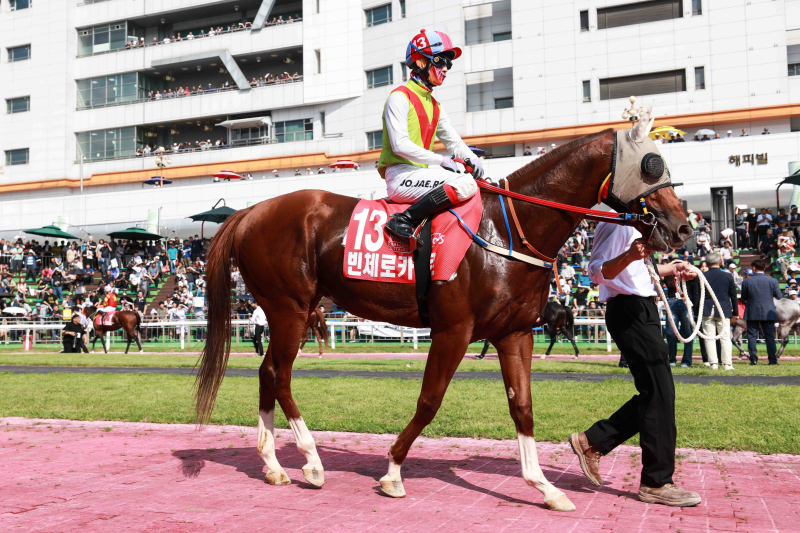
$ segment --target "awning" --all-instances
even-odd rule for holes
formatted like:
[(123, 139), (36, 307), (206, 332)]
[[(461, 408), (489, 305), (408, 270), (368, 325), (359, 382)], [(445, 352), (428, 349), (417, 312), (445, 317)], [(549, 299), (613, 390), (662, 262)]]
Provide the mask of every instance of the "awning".
[(255, 117), (242, 119), (228, 120), (215, 125), (231, 129), (236, 129), (254, 127), (259, 127), (263, 125), (271, 125), (272, 123), (271, 117), (266, 116), (264, 117)]

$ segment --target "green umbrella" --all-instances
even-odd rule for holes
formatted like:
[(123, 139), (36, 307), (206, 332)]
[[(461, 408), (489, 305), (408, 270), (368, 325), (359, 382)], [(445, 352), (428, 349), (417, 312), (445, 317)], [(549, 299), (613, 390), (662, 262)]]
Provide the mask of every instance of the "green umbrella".
[(54, 225), (50, 225), (38, 229), (24, 230), (24, 232), (40, 236), (47, 237), (69, 239), (77, 239), (79, 238), (63, 231), (58, 227)]
[(222, 206), (211, 210), (188, 217), (194, 221), (206, 221), (219, 224), (223, 222), (237, 210), (226, 206)]
[(204, 238), (204, 222), (208, 221), (219, 224), (223, 223), (231, 215), (237, 211), (234, 209), (223, 205), (222, 207), (214, 208), (211, 210), (188, 217), (194, 221), (202, 221), (201, 230), (201, 238)]
[(165, 238), (157, 234), (151, 233), (142, 228), (136, 227), (132, 227), (125, 230), (113, 232), (109, 234), (110, 237), (115, 239), (136, 240), (159, 240)]

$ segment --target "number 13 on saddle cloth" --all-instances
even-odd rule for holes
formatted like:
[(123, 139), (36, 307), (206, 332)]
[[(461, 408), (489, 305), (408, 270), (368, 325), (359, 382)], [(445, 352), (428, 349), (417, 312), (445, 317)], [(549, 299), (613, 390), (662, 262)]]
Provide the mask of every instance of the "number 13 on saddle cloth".
[[(412, 250), (407, 242), (396, 239), (383, 228), (391, 215), (407, 208), (406, 204), (388, 203), (384, 200), (360, 200), (351, 216), (346, 235), (343, 271), (346, 278), (395, 283), (415, 283)], [(445, 211), (434, 216), (431, 229), (432, 234), (431, 272), (433, 281), (446, 281), (452, 278), (471, 243), (472, 238), (451, 212)], [(476, 194), (472, 198), (453, 207), (453, 211), (457, 213), (468, 227), (476, 231), (481, 221), (482, 211), (481, 194)]]

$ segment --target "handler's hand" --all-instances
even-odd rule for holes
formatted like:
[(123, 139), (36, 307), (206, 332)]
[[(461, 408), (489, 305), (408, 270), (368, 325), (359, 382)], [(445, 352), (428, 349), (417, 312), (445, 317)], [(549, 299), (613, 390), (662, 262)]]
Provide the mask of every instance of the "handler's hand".
[(689, 264), (683, 261), (674, 263), (674, 268), (675, 276), (679, 279), (684, 279), (689, 280), (693, 279), (697, 277), (697, 273), (694, 271), (689, 269)]
[(732, 327), (736, 328), (738, 317), (734, 316), (733, 315), (730, 319), (731, 328)]
[(650, 256), (652, 251), (651, 249), (647, 247), (647, 241), (643, 238), (639, 238), (634, 241), (627, 252), (628, 257), (631, 262), (639, 260)]

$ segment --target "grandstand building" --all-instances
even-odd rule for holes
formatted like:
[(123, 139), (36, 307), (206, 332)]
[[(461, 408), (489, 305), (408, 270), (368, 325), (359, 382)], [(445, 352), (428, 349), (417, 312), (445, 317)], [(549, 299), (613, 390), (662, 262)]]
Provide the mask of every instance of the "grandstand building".
[[(194, 230), (183, 217), (208, 209), (222, 196), (235, 208), (301, 188), (319, 188), (354, 196), (382, 196), (386, 190), (374, 166), (380, 150), (383, 105), (390, 91), (405, 80), (404, 53), (408, 40), (422, 28), (445, 31), (465, 52), (436, 94), (467, 143), (487, 150), (487, 174), (498, 179), (532, 159), (522, 155), (529, 145), (533, 153), (604, 128), (627, 126), (622, 114), (635, 94), (637, 107), (655, 100), (656, 124), (685, 131), (686, 142), (661, 146), (680, 195), (694, 211), (713, 209), (714, 221), (731, 220), (733, 205), (775, 206), (774, 188), (800, 154), (800, 0), (503, 0), (492, 2), (481, 0), (0, 0), (0, 94), (6, 105), (0, 117), (0, 229), (4, 234), (61, 221), (87, 228), (112, 228), (148, 219), (148, 213), (161, 208), (159, 223), (179, 233)], [(169, 165), (160, 169), (153, 154), (136, 155), (148, 147), (181, 145), (192, 149), (168, 154)], [(345, 157), (361, 163), (362, 170), (320, 174), (317, 170)], [(211, 175), (223, 169), (252, 174), (253, 180), (214, 183)], [(693, 143), (694, 132), (708, 128), (724, 139)], [(174, 183), (161, 189), (143, 185), (144, 180), (162, 175)], [(162, 96), (181, 87), (184, 96)]]

